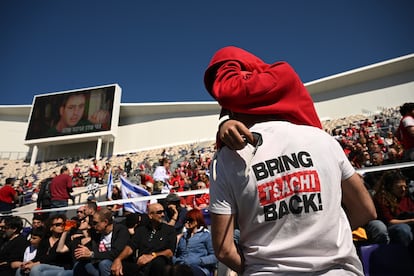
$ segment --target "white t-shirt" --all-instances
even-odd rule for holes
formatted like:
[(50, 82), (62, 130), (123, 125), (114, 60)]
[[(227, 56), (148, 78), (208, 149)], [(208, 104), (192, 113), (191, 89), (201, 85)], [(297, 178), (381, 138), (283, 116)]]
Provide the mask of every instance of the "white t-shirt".
[(210, 183), (210, 212), (217, 214), (237, 214), (240, 231), (240, 243), (245, 259), (245, 275), (291, 275), (295, 273), (317, 272), (322, 274), (343, 275), (362, 275), (362, 266), (352, 241), (352, 234), (348, 220), (341, 206), (341, 181), (352, 176), (355, 172), (337, 141), (323, 131), (314, 127), (293, 125), (287, 122), (265, 122), (253, 126), (250, 131), (262, 134), (263, 144), (257, 148), (257, 152), (253, 154), (254, 148), (251, 144), (239, 151), (233, 151), (226, 147), (222, 148), (216, 155), (212, 163)]
[(157, 166), (153, 174), (153, 177), (155, 181), (161, 181), (167, 183), (170, 177), (170, 176), (167, 172), (166, 168), (163, 166)]
[(37, 253), (37, 248), (36, 248), (31, 245), (30, 245), (26, 247), (23, 258), (23, 262), (27, 262), (33, 260), (35, 257)]

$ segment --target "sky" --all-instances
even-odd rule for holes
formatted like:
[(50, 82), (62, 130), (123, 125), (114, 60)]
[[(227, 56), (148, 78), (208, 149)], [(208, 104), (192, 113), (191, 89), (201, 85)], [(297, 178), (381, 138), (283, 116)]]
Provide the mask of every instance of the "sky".
[(253, 53), (266, 62), (286, 61), (292, 65), (305, 83), (343, 72), (414, 53), (414, 1), (410, 0), (291, 0), (287, 1), (275, 0), (211, 0), (207, 1), (187, 0), (44, 0), (40, 1), (2, 0), (0, 4), (0, 105), (31, 105), (35, 95), (117, 83), (122, 87), (121, 103), (148, 103), (202, 101), (214, 101), (204, 88), (203, 75), (212, 56), (220, 48), (231, 45), (240, 47)]

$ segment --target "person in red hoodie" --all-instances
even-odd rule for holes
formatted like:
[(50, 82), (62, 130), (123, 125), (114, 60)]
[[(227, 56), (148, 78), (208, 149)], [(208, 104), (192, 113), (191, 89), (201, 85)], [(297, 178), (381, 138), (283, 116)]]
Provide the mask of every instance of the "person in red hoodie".
[[(60, 171), (60, 175), (53, 178), (50, 185), (51, 199), (51, 208), (68, 207), (68, 199), (72, 198), (71, 194), (72, 190), (72, 178), (70, 175), (69, 169), (65, 166), (63, 166)], [(55, 212), (58, 213), (62, 213), (66, 214), (66, 210), (62, 211)]]
[(234, 112), (258, 115), (265, 115), (299, 125), (307, 125), (322, 128), (321, 124), (308, 91), (295, 71), (288, 63), (281, 61), (272, 64), (268, 64), (248, 51), (234, 46), (227, 46), (217, 51), (212, 58), (204, 75), (204, 83), (207, 90), (210, 94), (222, 106), (220, 125), (227, 121), (226, 131), (219, 130), (217, 147), (220, 148), (222, 140), (229, 148), (240, 149), (245, 146), (245, 139), (252, 143), (254, 138), (244, 125), (231, 119)]

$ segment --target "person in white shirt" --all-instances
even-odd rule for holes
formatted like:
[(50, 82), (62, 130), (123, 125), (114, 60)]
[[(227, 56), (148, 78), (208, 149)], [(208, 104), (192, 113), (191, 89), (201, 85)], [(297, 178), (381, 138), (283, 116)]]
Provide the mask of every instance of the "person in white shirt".
[(171, 163), (171, 160), (167, 158), (163, 158), (160, 163), (162, 164), (158, 166), (157, 166), (153, 174), (153, 177), (154, 181), (159, 181), (163, 183), (163, 187), (161, 191), (161, 193), (169, 193), (171, 188), (169, 181), (171, 177), (170, 167)]
[[(222, 107), (228, 110), (228, 120), (221, 125), (218, 137), (227, 145), (236, 140), (242, 142), (242, 147), (237, 148), (226, 146), (219, 148), (210, 166), (210, 201), (211, 229), (213, 245), (217, 259), (233, 270), (244, 275), (363, 275), (362, 266), (353, 243), (351, 230), (364, 225), (369, 221), (376, 218), (376, 211), (370, 195), (344, 153), (338, 142), (323, 130), (307, 122), (303, 117), (292, 118), (290, 113), (301, 114), (300, 106), (313, 107), (311, 97), (294, 97), (296, 92), (293, 88), (301, 84), (300, 80), (286, 64), (281, 62), (269, 65), (252, 58), (250, 53), (229, 48), (239, 56), (227, 51), (220, 63), (213, 63), (205, 75), (214, 79), (205, 88), (215, 89), (212, 94)], [(240, 230), (240, 239), (237, 246), (234, 241), (234, 230), (237, 224)], [(245, 103), (244, 108), (237, 110), (236, 106)], [(269, 107), (259, 112), (261, 106)], [(253, 66), (255, 62), (262, 66)], [(266, 85), (275, 89), (267, 89)], [(240, 93), (235, 93), (236, 88)]]

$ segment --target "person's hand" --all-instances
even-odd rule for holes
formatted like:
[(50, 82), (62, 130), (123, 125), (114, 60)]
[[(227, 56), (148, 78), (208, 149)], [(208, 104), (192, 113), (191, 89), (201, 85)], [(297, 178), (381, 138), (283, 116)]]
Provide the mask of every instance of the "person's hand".
[(109, 112), (105, 110), (99, 110), (94, 113), (95, 114), (90, 115), (88, 119), (91, 123), (96, 124), (104, 124), (108, 123), (110, 116)]
[(30, 261), (23, 263), (22, 266), (21, 270), (26, 271), (30, 271), (31, 269), (35, 264), (34, 262)]
[(178, 215), (178, 211), (176, 206), (175, 204), (171, 204), (167, 206), (169, 210), (170, 209), (171, 210), (173, 214), (172, 217), (176, 215)]
[(253, 135), (247, 127), (242, 123), (238, 121), (234, 120), (227, 120), (220, 126), (219, 131), (219, 137), (222, 142), (227, 145), (230, 149), (234, 150), (238, 150), (242, 149), (246, 146), (247, 142), (254, 143), (254, 139)]
[(123, 270), (122, 263), (120, 259), (116, 258), (113, 262), (111, 267), (111, 271), (112, 275), (118, 276), (123, 275)]
[(87, 258), (91, 258), (92, 252), (86, 246), (82, 245), (78, 245), (74, 252), (75, 259)]
[(143, 266), (152, 261), (155, 257), (151, 254), (144, 254), (140, 256), (137, 261), (138, 266)]

